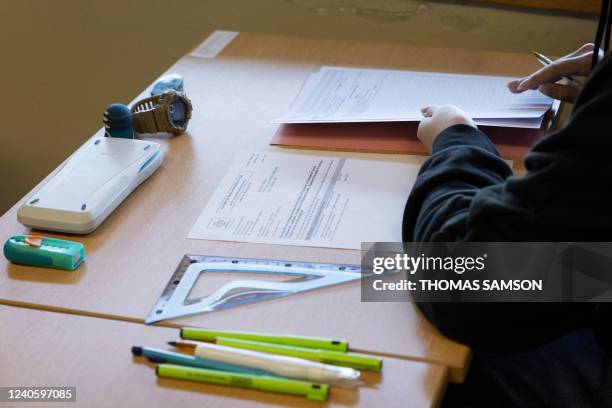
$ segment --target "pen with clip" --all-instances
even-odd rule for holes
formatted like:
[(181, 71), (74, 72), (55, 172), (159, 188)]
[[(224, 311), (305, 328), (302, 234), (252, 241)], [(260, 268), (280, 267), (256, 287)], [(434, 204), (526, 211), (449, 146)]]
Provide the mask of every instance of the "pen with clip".
[(178, 347), (188, 347), (193, 349), (196, 356), (207, 360), (211, 360), (258, 369), (264, 370), (279, 376), (310, 381), (328, 383), (346, 387), (353, 387), (359, 385), (360, 372), (352, 368), (328, 365), (295, 357), (270, 354), (257, 351), (204, 343), (198, 344), (178, 342), (169, 342), (169, 344)]

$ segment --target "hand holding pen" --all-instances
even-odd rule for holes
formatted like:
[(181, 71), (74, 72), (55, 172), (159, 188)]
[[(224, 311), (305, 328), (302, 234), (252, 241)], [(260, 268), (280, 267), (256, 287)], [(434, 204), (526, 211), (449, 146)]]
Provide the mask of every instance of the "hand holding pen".
[(508, 83), (509, 90), (514, 93), (520, 93), (527, 90), (539, 89), (542, 93), (552, 98), (572, 103), (576, 100), (578, 94), (582, 88), (582, 84), (574, 79), (572, 76), (586, 76), (590, 74), (594, 48), (594, 44), (586, 44), (575, 51), (565, 56), (553, 61), (542, 55), (534, 52), (539, 61), (545, 65), (545, 66), (526, 77), (515, 80)]

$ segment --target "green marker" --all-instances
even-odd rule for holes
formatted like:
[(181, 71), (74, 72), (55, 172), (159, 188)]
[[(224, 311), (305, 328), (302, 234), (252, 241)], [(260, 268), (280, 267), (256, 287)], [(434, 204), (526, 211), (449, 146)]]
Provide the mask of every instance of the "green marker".
[(307, 382), (276, 377), (224, 372), (221, 371), (168, 364), (161, 364), (156, 367), (156, 373), (158, 377), (200, 382), (244, 388), (257, 389), (257, 390), (288, 394), (303, 396), (310, 400), (322, 402), (326, 400), (329, 390), (329, 384)]
[(352, 353), (345, 353), (327, 350), (297, 347), (259, 342), (237, 339), (218, 337), (215, 344), (232, 347), (288, 356), (297, 357), (313, 361), (318, 361), (322, 363), (341, 366), (349, 367), (360, 370), (380, 371), (382, 366), (382, 359), (362, 354)]
[(187, 327), (181, 329), (180, 335), (182, 339), (201, 341), (214, 342), (216, 338), (220, 337), (253, 341), (293, 346), (297, 347), (310, 348), (343, 352), (348, 351), (348, 342), (345, 340), (336, 340), (323, 338), (298, 336), (276, 335), (272, 335), (260, 333), (252, 333), (236, 331), (213, 330), (202, 328), (195, 328)]

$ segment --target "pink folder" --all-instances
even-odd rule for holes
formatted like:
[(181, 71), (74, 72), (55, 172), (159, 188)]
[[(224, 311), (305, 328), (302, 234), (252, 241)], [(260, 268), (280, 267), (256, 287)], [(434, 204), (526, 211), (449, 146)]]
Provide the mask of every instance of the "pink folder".
[[(287, 124), (281, 125), (271, 140), (270, 144), (279, 146), (328, 150), (412, 154), (426, 154), (425, 146), (416, 138), (417, 122), (371, 122), (369, 123), (323, 123), (301, 124)], [(504, 158), (513, 159), (519, 159), (528, 151), (530, 147), (544, 135), (544, 129), (534, 129), (481, 126), (479, 128), (491, 138)]]

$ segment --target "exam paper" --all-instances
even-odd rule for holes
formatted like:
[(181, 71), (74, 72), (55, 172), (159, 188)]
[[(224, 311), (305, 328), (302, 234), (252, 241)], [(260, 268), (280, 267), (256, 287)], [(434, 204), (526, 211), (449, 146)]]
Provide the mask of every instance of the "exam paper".
[(401, 229), (404, 206), (421, 164), (427, 158), (416, 156), (407, 156), (404, 163), (261, 151), (243, 151), (238, 154), (230, 168), (204, 209), (189, 234), (187, 238), (353, 249), (360, 249), (363, 242), (402, 241)]
[(536, 128), (540, 127), (545, 113), (551, 106), (553, 100), (535, 90), (516, 95), (508, 91), (506, 83), (515, 78), (492, 76), (468, 75), (390, 70), (366, 69), (335, 67), (322, 67), (320, 71), (310, 76), (287, 113), (274, 122), (279, 123), (361, 122), (382, 121), (419, 121), (423, 118), (420, 109), (424, 106), (431, 105), (452, 104), (461, 108), (477, 122), (482, 119), (482, 124), (493, 125)]

